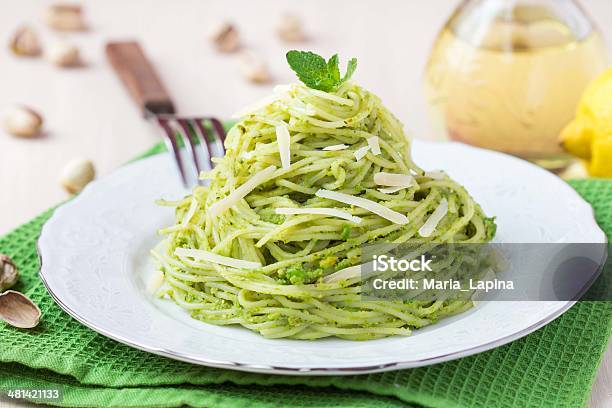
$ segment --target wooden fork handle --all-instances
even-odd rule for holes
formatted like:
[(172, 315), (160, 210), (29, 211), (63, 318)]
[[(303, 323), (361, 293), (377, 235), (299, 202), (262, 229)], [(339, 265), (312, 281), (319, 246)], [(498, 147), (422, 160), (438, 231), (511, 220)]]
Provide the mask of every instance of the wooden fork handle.
[(109, 61), (134, 100), (145, 116), (152, 114), (175, 114), (175, 108), (170, 96), (166, 89), (162, 83), (159, 76), (154, 67), (145, 54), (139, 43), (132, 41), (127, 42), (109, 42), (106, 46), (106, 54)]

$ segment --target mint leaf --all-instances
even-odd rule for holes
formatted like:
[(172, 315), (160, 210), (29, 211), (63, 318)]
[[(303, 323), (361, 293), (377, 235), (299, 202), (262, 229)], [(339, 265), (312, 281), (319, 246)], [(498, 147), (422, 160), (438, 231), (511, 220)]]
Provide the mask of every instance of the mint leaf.
[(334, 54), (328, 61), (327, 64), (327, 68), (329, 76), (335, 83), (339, 83), (341, 80), (339, 66), (339, 61), (338, 54)]
[(344, 82), (350, 79), (355, 71), (357, 67), (357, 60), (355, 57), (348, 61), (347, 70), (343, 78), (342, 77), (342, 82)]
[(345, 75), (341, 78), (339, 66), (339, 58), (337, 54), (334, 55), (326, 62), (324, 58), (312, 52), (292, 50), (286, 54), (287, 61), (300, 80), (307, 86), (311, 88), (327, 92), (333, 91), (352, 76), (357, 66), (357, 61), (354, 57), (349, 61)]
[(320, 56), (311, 52), (296, 51), (292, 50), (286, 54), (287, 61), (300, 80), (309, 87), (323, 90), (322, 86), (329, 79), (328, 72), (327, 62)]

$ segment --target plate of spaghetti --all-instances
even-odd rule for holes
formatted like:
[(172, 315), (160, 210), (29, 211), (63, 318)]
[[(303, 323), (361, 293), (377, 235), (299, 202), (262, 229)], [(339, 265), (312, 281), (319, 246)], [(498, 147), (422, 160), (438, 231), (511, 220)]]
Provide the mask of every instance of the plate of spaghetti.
[(225, 140), (225, 156), (216, 158), (214, 168), (201, 174), (202, 184), (187, 192), (180, 186), (169, 154), (160, 154), (130, 164), (87, 187), (81, 195), (58, 209), (44, 228), (38, 244), (42, 261), (41, 277), (58, 304), (81, 323), (113, 339), (147, 351), (193, 363), (247, 371), (313, 375), (363, 373), (431, 364), (484, 351), (528, 334), (557, 317), (572, 305), (571, 301), (475, 303), (472, 299), (374, 299), (363, 296), (362, 255), (365, 246), (382, 243), (428, 245), (504, 242), (606, 242), (594, 219), (590, 206), (556, 176), (516, 158), (459, 144), (410, 141), (401, 124), (376, 95), (351, 80), (357, 61), (349, 60), (347, 73), (341, 78), (336, 55), (327, 61), (313, 53), (293, 51), (287, 54), (288, 62), (302, 83), (276, 87), (272, 96), (241, 111)]

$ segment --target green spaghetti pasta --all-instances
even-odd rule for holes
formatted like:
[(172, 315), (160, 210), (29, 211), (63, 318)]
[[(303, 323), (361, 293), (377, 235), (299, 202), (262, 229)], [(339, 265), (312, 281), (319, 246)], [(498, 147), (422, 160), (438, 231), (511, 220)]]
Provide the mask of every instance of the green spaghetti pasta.
[(302, 85), (293, 85), (277, 89), (273, 98), (249, 110), (227, 134), (225, 157), (217, 159), (215, 168), (202, 176), (210, 181), (209, 185), (196, 187), (190, 195), (175, 203), (176, 224), (160, 231), (167, 236), (153, 252), (165, 281), (157, 293), (172, 300), (196, 319), (216, 325), (241, 325), (268, 338), (314, 339), (333, 336), (356, 340), (374, 339), (394, 335), (409, 335), (413, 329), (429, 325), (446, 316), (462, 312), (472, 306), (471, 300), (392, 301), (364, 299), (359, 274), (343, 273), (360, 264), (361, 246), (380, 242), (399, 243), (480, 243), (490, 241), (495, 231), (495, 225), (460, 185), (441, 172), (427, 173), (412, 161), (409, 142), (400, 123), (381, 103), (380, 98), (347, 80), (329, 93)]

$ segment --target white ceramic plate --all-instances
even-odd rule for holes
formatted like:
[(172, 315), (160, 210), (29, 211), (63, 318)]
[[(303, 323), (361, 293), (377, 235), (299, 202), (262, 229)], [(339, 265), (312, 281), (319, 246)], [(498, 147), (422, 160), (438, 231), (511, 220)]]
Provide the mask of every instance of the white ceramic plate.
[[(416, 332), (410, 337), (395, 337), (364, 342), (330, 339), (311, 341), (269, 340), (240, 327), (218, 327), (194, 320), (171, 302), (153, 299), (145, 289), (147, 276), (154, 269), (148, 251), (159, 241), (156, 230), (173, 222), (172, 210), (156, 206), (153, 201), (159, 198), (176, 198), (185, 194), (179, 183), (171, 156), (164, 154), (129, 164), (107, 177), (92, 183), (75, 199), (59, 208), (43, 228), (39, 248), (42, 261), (41, 276), (50, 293), (64, 310), (85, 325), (106, 336), (139, 349), (192, 363), (246, 371), (311, 375), (364, 373), (420, 366), (446, 361), (494, 348), (526, 335), (556, 318), (571, 306), (572, 302), (486, 302), (467, 312)], [(465, 186), (488, 214), (498, 216), (498, 242), (605, 242), (605, 236), (594, 221), (592, 209), (575, 191), (555, 176), (528, 163), (509, 156), (453, 143), (442, 144), (418, 142), (414, 143), (414, 160), (426, 169), (443, 169)]]

